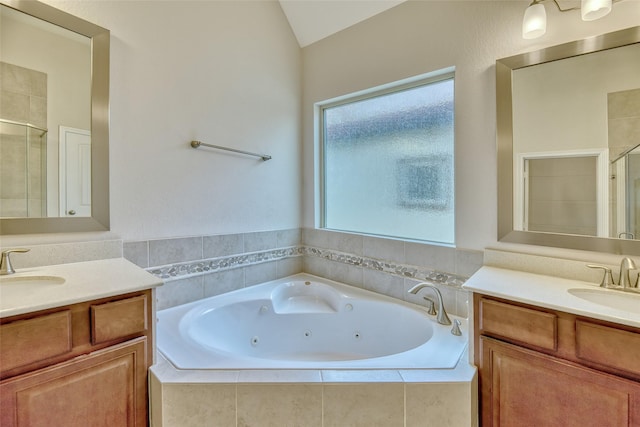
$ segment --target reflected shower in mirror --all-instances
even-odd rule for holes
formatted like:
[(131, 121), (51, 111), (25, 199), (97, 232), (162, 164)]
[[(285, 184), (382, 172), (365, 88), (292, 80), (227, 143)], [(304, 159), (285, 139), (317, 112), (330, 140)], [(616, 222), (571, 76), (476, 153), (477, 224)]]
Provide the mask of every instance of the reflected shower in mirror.
[[(5, 178), (0, 188), (0, 217), (48, 217), (73, 215), (90, 216), (90, 136), (80, 144), (61, 129), (68, 128), (80, 129), (85, 135), (90, 135), (91, 119), (91, 45), (89, 38), (4, 6), (0, 6), (0, 27), (2, 43), (0, 55), (2, 103), (0, 111), (0, 170)], [(35, 129), (41, 129), (46, 137), (33, 138)]]
[(0, 4), (0, 181), (0, 234), (18, 234), (52, 232), (109, 230), (108, 155), (109, 31), (103, 28), (37, 1), (2, 0)]
[(635, 148), (640, 142), (640, 26), (503, 59), (496, 61), (498, 136), (498, 239), (502, 241), (618, 253), (640, 254), (639, 229), (640, 176), (636, 175)]

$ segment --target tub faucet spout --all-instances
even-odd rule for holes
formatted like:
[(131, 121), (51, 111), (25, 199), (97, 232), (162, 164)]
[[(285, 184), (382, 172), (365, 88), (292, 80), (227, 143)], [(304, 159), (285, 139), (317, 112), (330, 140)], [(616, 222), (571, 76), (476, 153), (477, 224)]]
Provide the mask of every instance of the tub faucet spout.
[(438, 306), (437, 315), (436, 319), (439, 324), (446, 325), (451, 325), (451, 321), (448, 316), (445, 309), (442, 296), (440, 292), (434, 285), (423, 282), (412, 287), (408, 292), (412, 294), (417, 294), (421, 289), (428, 288), (432, 290), (436, 297), (437, 302)]

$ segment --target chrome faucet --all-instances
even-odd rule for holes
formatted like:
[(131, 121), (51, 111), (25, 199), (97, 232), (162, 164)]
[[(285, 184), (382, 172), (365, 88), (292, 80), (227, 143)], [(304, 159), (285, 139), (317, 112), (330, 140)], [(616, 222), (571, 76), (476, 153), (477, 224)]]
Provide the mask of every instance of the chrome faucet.
[(16, 273), (12, 266), (10, 258), (10, 254), (14, 252), (21, 253), (26, 253), (31, 249), (18, 248), (20, 249), (12, 249), (6, 250), (1, 252), (0, 265), (0, 275), (8, 275)]
[(631, 282), (629, 274), (629, 270), (638, 270), (633, 260), (627, 257), (624, 257), (621, 262), (618, 285), (624, 289), (633, 288), (637, 287), (637, 280), (635, 283)]
[(442, 296), (440, 292), (434, 285), (423, 282), (412, 287), (408, 292), (412, 294), (417, 294), (421, 289), (426, 288), (430, 288), (435, 294), (438, 306), (437, 315), (436, 319), (439, 324), (446, 325), (451, 325), (451, 321), (448, 316), (445, 309)]
[(621, 261), (617, 285), (613, 279), (612, 271), (609, 267), (601, 265), (587, 264), (587, 267), (597, 269), (601, 269), (605, 272), (600, 284), (600, 287), (612, 289), (638, 291), (638, 281), (640, 281), (640, 273), (633, 283), (630, 278), (630, 270), (637, 270), (636, 264), (631, 258), (626, 257)]

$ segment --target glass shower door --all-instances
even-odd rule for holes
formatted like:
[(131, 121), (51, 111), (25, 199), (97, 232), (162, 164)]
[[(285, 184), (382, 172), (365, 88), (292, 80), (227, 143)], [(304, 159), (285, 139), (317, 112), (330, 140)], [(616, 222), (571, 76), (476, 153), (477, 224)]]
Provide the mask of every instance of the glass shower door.
[(21, 217), (47, 217), (46, 200), (46, 152), (47, 148), (46, 137), (47, 131), (29, 124), (0, 119), (0, 216), (4, 218)]

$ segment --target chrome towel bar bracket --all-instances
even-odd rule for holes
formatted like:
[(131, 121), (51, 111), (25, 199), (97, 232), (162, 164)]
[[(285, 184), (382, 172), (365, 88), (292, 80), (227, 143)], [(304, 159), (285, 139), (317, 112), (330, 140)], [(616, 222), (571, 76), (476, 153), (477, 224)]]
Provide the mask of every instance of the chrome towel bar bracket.
[(190, 143), (191, 147), (196, 148), (201, 147), (199, 146), (204, 146), (221, 150), (224, 150), (242, 154), (258, 157), (265, 161), (270, 160), (272, 157), (269, 155), (256, 153), (225, 147), (209, 144), (203, 143), (195, 140)]

